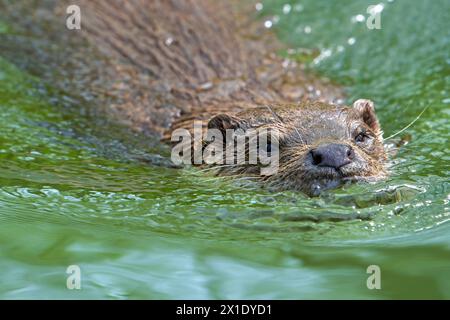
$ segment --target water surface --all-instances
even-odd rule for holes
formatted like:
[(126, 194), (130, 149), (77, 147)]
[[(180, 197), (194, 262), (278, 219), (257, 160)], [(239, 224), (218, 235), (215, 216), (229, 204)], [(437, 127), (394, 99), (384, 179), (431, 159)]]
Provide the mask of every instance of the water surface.
[[(391, 169), (392, 175), (387, 181), (365, 185), (354, 185), (313, 198), (291, 192), (274, 193), (215, 177), (191, 168), (179, 170), (163, 166), (170, 151), (151, 138), (131, 133), (127, 129), (89, 115), (86, 104), (42, 86), (39, 77), (29, 74), (6, 53), (0, 52), (0, 298), (25, 298), (187, 298), (192, 299), (225, 298), (273, 298), (277, 299), (320, 298), (450, 298), (449, 123), (450, 108), (449, 1), (384, 1), (381, 16), (382, 30), (369, 30), (357, 15), (366, 15), (367, 1), (309, 1), (291, 2), (272, 0), (262, 2), (254, 16), (291, 48), (279, 53), (294, 61), (307, 62), (309, 69), (344, 85), (350, 102), (361, 97), (373, 99), (386, 137), (393, 134), (411, 122), (427, 106), (422, 118), (400, 136), (410, 135), (410, 142), (399, 150)], [(80, 266), (82, 273), (82, 290), (66, 289), (66, 267), (74, 264)], [(380, 265), (382, 276), (382, 290), (369, 290), (366, 285), (368, 265)], [(14, 35), (14, 25), (0, 21), (0, 36)], [(17, 41), (23, 41), (27, 34), (17, 34)]]

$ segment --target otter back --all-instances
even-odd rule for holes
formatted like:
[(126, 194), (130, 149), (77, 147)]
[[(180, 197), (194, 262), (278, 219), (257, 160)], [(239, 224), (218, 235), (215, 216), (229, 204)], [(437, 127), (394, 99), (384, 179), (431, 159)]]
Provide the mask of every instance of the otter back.
[[(281, 48), (272, 34), (256, 21), (250, 6), (241, 4), (237, 1), (185, 0), (143, 1), (95, 0), (48, 1), (37, 4), (22, 0), (1, 7), (5, 17), (21, 16), (13, 22), (36, 33), (36, 37), (20, 44), (20, 48), (13, 49), (19, 43), (5, 40), (3, 46), (11, 53), (10, 58), (14, 60), (18, 52), (29, 52), (38, 46), (40, 54), (36, 58), (45, 66), (52, 65), (39, 75), (45, 78), (54, 86), (62, 86), (73, 93), (78, 86), (81, 95), (85, 96), (88, 88), (90, 97), (116, 119), (127, 124), (134, 129), (167, 137), (173, 128), (188, 125), (194, 119), (205, 119), (219, 113), (239, 112), (255, 103), (262, 103), (267, 101), (294, 102), (307, 98), (331, 101), (342, 97), (339, 89), (326, 80), (304, 73), (297, 63), (286, 61), (274, 55), (274, 51)], [(67, 6), (76, 4), (81, 8), (81, 30), (66, 30), (64, 22)], [(63, 83), (51, 80), (62, 76), (66, 79)], [(35, 70), (39, 62), (27, 67)], [(49, 75), (47, 69), (54, 70)]]

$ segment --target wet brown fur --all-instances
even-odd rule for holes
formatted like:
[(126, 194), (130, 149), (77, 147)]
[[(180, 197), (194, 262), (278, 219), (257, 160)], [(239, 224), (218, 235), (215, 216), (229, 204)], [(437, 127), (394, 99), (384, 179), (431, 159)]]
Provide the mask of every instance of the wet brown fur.
[[(383, 177), (385, 173), (383, 162), (385, 158), (380, 130), (373, 111), (366, 113), (338, 105), (343, 99), (342, 91), (328, 80), (304, 71), (303, 65), (279, 57), (273, 53), (282, 47), (271, 33), (264, 29), (254, 16), (253, 3), (243, 4), (237, 1), (195, 0), (120, 0), (20, 1), (4, 3), (0, 0), (0, 8), (5, 20), (11, 18), (17, 27), (22, 23), (24, 29), (37, 34), (23, 43), (7, 38), (2, 39), (0, 47), (11, 60), (18, 59), (16, 54), (40, 48), (39, 60), (29, 70), (39, 65), (47, 66), (44, 71), (52, 70), (52, 74), (38, 74), (42, 79), (66, 78), (65, 82), (53, 81), (52, 86), (83, 95), (88, 87), (91, 101), (115, 119), (128, 125), (134, 130), (159, 135), (166, 143), (175, 128), (191, 128), (194, 120), (209, 120), (220, 114), (226, 114), (244, 121), (252, 127), (270, 126), (279, 129), (282, 134), (279, 172), (274, 176), (257, 178), (266, 184), (278, 189), (312, 190), (324, 180), (336, 180), (337, 172), (315, 171), (307, 167), (308, 150), (326, 141), (346, 143), (355, 148), (359, 160), (341, 170), (339, 178), (353, 180)], [(82, 14), (82, 31), (68, 31), (63, 26), (67, 5), (79, 4)], [(365, 147), (354, 143), (354, 133), (364, 125), (373, 135), (373, 145)], [(256, 168), (233, 166), (219, 168), (219, 174), (253, 176)], [(275, 111), (275, 115), (267, 109), (267, 104)]]
[[(234, 128), (238, 127), (245, 130), (250, 128), (261, 129), (268, 128), (277, 130), (280, 134), (278, 143), (279, 147), (279, 171), (273, 175), (265, 176), (260, 175), (259, 166), (242, 165), (218, 166), (218, 173), (222, 175), (252, 177), (275, 190), (297, 190), (313, 195), (317, 195), (323, 190), (349, 182), (360, 181), (374, 181), (384, 178), (387, 173), (385, 169), (386, 155), (383, 144), (382, 132), (374, 112), (373, 103), (367, 100), (360, 99), (351, 107), (344, 107), (316, 101), (305, 101), (295, 104), (271, 104), (269, 108), (265, 105), (238, 113), (233, 116)], [(310, 151), (323, 144), (331, 143), (345, 144), (351, 147), (355, 154), (352, 162), (337, 170), (330, 168), (318, 168), (311, 164)], [(367, 138), (362, 142), (357, 141), (356, 137), (364, 131)], [(217, 127), (218, 120), (213, 119), (209, 127)], [(220, 115), (216, 117), (220, 119), (226, 117)]]

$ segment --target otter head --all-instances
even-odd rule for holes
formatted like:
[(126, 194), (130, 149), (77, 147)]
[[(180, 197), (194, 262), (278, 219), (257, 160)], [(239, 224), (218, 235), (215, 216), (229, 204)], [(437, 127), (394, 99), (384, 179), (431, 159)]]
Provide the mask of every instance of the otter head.
[(318, 195), (321, 191), (337, 187), (345, 183), (357, 181), (374, 181), (386, 176), (384, 165), (386, 154), (383, 147), (382, 132), (377, 118), (375, 114), (374, 105), (370, 100), (361, 99), (354, 102), (352, 107), (342, 107), (319, 102), (312, 102), (306, 101), (296, 105), (279, 105), (261, 106), (233, 115), (220, 114), (209, 120), (208, 129), (214, 128), (219, 130), (232, 129), (240, 129), (244, 130), (253, 129), (260, 130), (269, 128), (278, 132), (277, 147), (279, 154), (279, 168), (274, 174), (266, 176), (259, 175), (260, 164), (252, 165), (247, 164), (223, 166), (219, 168), (219, 175), (230, 175), (259, 176), (259, 180), (265, 185), (278, 190), (297, 190), (313, 196)]

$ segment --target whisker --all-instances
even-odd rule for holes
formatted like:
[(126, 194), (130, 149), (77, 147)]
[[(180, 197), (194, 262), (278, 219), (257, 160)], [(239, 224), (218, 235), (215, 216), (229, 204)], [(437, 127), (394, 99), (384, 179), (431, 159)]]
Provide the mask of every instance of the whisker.
[(414, 120), (405, 127), (396, 133), (384, 139), (387, 140), (388, 140), (398, 135), (406, 130), (410, 127), (421, 117), (423, 113), (427, 110), (431, 103), (429, 103), (420, 113)]

